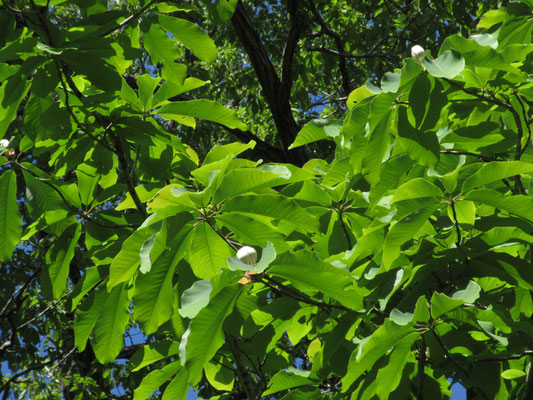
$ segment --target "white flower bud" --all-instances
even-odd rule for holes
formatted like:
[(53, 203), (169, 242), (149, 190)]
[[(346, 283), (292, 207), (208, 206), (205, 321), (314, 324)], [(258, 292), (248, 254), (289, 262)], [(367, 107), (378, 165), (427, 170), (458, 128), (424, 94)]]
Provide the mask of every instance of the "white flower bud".
[(418, 45), (416, 45), (411, 48), (411, 57), (417, 61), (418, 61), (425, 56), (426, 56), (426, 52), (425, 52), (424, 48)]
[(248, 246), (245, 246), (238, 250), (237, 254), (237, 258), (244, 263), (250, 265), (255, 265), (257, 261), (257, 254), (256, 250), (252, 247)]
[(10, 140), (5, 139), (1, 139), (0, 142), (0, 146), (2, 146), (2, 147), (6, 148), (8, 147), (10, 142), (8, 141)]

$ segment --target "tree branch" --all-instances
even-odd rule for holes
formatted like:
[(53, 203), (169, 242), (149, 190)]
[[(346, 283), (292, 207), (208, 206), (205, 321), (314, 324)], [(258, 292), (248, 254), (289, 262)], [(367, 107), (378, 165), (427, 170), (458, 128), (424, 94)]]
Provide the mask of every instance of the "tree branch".
[[(335, 53), (329, 53), (338, 56), (339, 64), (339, 69), (341, 73), (342, 81), (342, 87), (347, 97), (351, 92), (350, 82), (347, 67), (346, 58), (352, 58), (346, 55), (350, 53), (344, 53), (344, 46), (341, 38), (339, 34), (330, 28), (328, 24), (324, 20), (316, 8), (314, 4), (313, 0), (309, 0), (308, 3), (311, 11), (314, 16), (321, 27), (324, 33), (332, 38), (335, 42), (337, 49), (336, 55)], [(305, 46), (312, 52), (315, 48), (311, 47), (307, 47), (307, 41)], [(318, 51), (323, 51), (324, 48), (323, 47)]]
[(116, 136), (112, 130), (110, 124), (106, 129), (110, 136), (113, 142), (115, 149), (115, 154), (117, 155), (124, 179), (128, 188), (128, 192), (129, 192), (136, 207), (140, 214), (146, 219), (148, 215), (144, 205), (140, 200), (137, 193), (131, 176), (128, 172), (129, 170), (122, 145), (120, 139)]
[(142, 14), (142, 13), (153, 5), (157, 0), (152, 0), (136, 12), (129, 17), (125, 19), (125, 20), (101, 34), (98, 36), (103, 37), (104, 37), (117, 30), (127, 25)]
[(305, 157), (302, 150), (298, 148), (294, 150), (288, 151), (289, 147), (295, 139), (298, 132), (299, 128), (292, 114), (292, 110), (288, 97), (283, 95), (282, 85), (268, 54), (260, 38), (260, 36), (247, 15), (241, 0), (239, 0), (234, 14), (231, 21), (235, 31), (240, 40), (243, 45), (253, 67), (262, 89), (263, 94), (271, 111), (283, 149), (283, 156), (286, 162), (291, 162), (301, 166), (305, 161)]
[(290, 97), (292, 85), (292, 63), (297, 45), (304, 22), (304, 18), (300, 9), (299, 8), (299, 0), (287, 0), (287, 10), (290, 16), (291, 27), (284, 48), (282, 57), (280, 90), (281, 94), (281, 98), (290, 101)]

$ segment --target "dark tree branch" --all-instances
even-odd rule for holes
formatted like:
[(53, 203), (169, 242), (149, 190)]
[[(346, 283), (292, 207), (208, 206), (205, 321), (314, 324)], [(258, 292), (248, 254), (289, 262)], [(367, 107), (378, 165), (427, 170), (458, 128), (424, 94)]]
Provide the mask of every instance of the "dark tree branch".
[(305, 157), (301, 149), (297, 149), (288, 151), (289, 147), (295, 139), (298, 132), (299, 128), (292, 114), (291, 106), (288, 97), (283, 92), (281, 82), (278, 76), (258, 33), (247, 14), (241, 1), (239, 1), (234, 14), (231, 20), (236, 33), (244, 47), (256, 74), (262, 89), (263, 94), (271, 111), (283, 149), (283, 157), (286, 161), (300, 165), (305, 161)]
[(420, 345), (417, 360), (417, 364), (418, 369), (417, 374), (417, 379), (416, 396), (417, 400), (423, 400), (424, 398), (425, 369), (425, 365), (427, 360), (426, 357), (426, 351), (427, 347), (426, 345), (424, 336), (421, 337), (422, 342)]
[(238, 344), (237, 339), (230, 335), (226, 334), (226, 343), (228, 344), (233, 355), (236, 366), (237, 375), (240, 379), (242, 383), (247, 396), (247, 400), (254, 400), (258, 398), (255, 394), (254, 385), (249, 374), (246, 370), (241, 356), (242, 352)]
[(350, 54), (344, 52), (344, 46), (341, 38), (339, 34), (329, 27), (329, 26), (324, 20), (316, 8), (313, 0), (309, 0), (308, 3), (311, 11), (314, 16), (321, 27), (324, 33), (332, 38), (335, 42), (337, 49), (337, 54), (339, 61), (339, 69), (341, 74), (342, 80), (342, 86), (346, 96), (348, 96), (351, 92), (350, 81), (348, 72), (347, 67), (347, 59), (348, 57), (344, 54)]
[(128, 172), (129, 170), (127, 162), (123, 148), (120, 139), (115, 134), (112, 130), (110, 124), (106, 129), (110, 136), (113, 142), (115, 150), (115, 154), (117, 155), (124, 179), (128, 188), (128, 192), (129, 192), (136, 207), (140, 214), (146, 219), (148, 215), (144, 205), (140, 200), (137, 193), (131, 176)]
[(280, 94), (282, 99), (286, 99), (286, 101), (290, 101), (290, 97), (292, 86), (292, 64), (294, 55), (304, 22), (304, 17), (301, 10), (299, 8), (299, 0), (287, 0), (287, 10), (290, 16), (291, 27), (286, 41), (282, 56), (281, 75), (281, 87)]

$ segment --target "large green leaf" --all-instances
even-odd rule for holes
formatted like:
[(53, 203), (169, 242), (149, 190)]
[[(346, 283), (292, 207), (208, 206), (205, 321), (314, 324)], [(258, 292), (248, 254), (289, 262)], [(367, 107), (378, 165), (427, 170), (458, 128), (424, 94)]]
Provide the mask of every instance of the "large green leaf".
[(198, 224), (192, 233), (192, 239), (190, 245), (189, 260), (192, 269), (196, 276), (201, 279), (208, 279), (220, 273), (222, 269), (226, 268), (226, 261), (230, 254), (230, 250), (228, 245), (215, 231), (206, 221)]
[(141, 25), (143, 32), (143, 40), (146, 50), (152, 58), (152, 63), (157, 64), (165, 61), (168, 63), (172, 63), (177, 58), (178, 58), (181, 52), (180, 50), (169, 36), (155, 23), (143, 23)]
[(262, 396), (265, 396), (285, 390), (303, 386), (313, 384), (312, 380), (308, 378), (310, 371), (304, 371), (297, 369), (292, 368), (288, 370), (283, 370), (276, 373), (271, 379), (266, 390), (262, 394)]
[(340, 120), (326, 119), (316, 119), (309, 122), (299, 131), (297, 136), (289, 148), (294, 148), (321, 140), (330, 138), (334, 138), (339, 135), (340, 129), (342, 124)]
[(176, 375), (169, 384), (166, 388), (162, 396), (162, 400), (186, 400), (190, 387), (188, 383), (189, 379), (188, 371), (183, 367)]
[(217, 102), (209, 100), (200, 99), (198, 100), (194, 100), (174, 102), (165, 105), (158, 109), (156, 114), (168, 119), (175, 119), (179, 122), (178, 116), (188, 116), (203, 119), (224, 125), (232, 129), (247, 130), (247, 126), (237, 118), (235, 111), (225, 107)]
[(363, 295), (357, 291), (352, 278), (348, 271), (342, 268), (338, 268), (328, 263), (319, 260), (315, 254), (304, 250), (292, 254), (286, 253), (280, 256), (276, 259), (268, 270), (268, 274), (274, 276), (278, 276), (288, 280), (294, 285), (301, 290), (313, 292), (320, 292), (338, 301), (343, 305), (353, 310), (359, 310), (363, 308)]
[(474, 188), (506, 178), (519, 175), (533, 172), (533, 163), (518, 161), (509, 161), (507, 162), (491, 162), (484, 165), (474, 174), (468, 177), (464, 182), (462, 188), (462, 192), (464, 193)]
[(200, 381), (205, 364), (209, 361), (224, 342), (224, 336), (222, 330), (222, 325), (226, 317), (231, 313), (235, 301), (243, 286), (235, 284), (226, 287), (219, 292), (212, 300), (191, 322), (186, 339), (182, 338), (182, 344), (179, 346), (185, 346), (185, 364), (190, 376), (189, 380), (190, 384), (195, 385)]
[(9, 170), (0, 175), (0, 261), (6, 261), (10, 259), (15, 246), (19, 242), (22, 231), (21, 224), (22, 220), (18, 210), (17, 199), (17, 192), (16, 175), (13, 170)]
[(454, 50), (446, 51), (435, 60), (431, 60), (425, 57), (422, 59), (422, 63), (427, 70), (432, 76), (452, 79), (462, 72), (465, 66), (465, 61), (461, 54)]
[(172, 17), (165, 15), (159, 15), (159, 21), (162, 28), (169, 32), (186, 47), (192, 51), (199, 59), (209, 62), (215, 60), (217, 55), (217, 50), (213, 41), (201, 28), (189, 21), (184, 19)]
[(433, 169), (438, 163), (440, 154), (439, 153), (440, 149), (437, 137), (434, 132), (428, 131), (424, 132), (420, 131), (411, 125), (408, 119), (406, 107), (400, 107), (398, 110), (398, 143), (404, 148), (411, 159), (422, 165)]
[(527, 219), (533, 222), (533, 198), (530, 196), (522, 195), (506, 196), (497, 191), (489, 189), (481, 189), (477, 190), (474, 190), (468, 193), (463, 197), (467, 200), (470, 200), (495, 207), (513, 214)]
[(400, 186), (395, 192), (393, 198), (391, 202), (396, 202), (400, 201), (425, 197), (436, 197), (439, 199), (443, 196), (442, 191), (436, 186), (430, 182), (426, 179), (422, 178), (416, 178), (411, 180), (410, 180)]
[(51, 247), (46, 254), (46, 262), (41, 272), (41, 286), (44, 296), (48, 298), (52, 298), (56, 299), (64, 293), (67, 285), (67, 280), (69, 273), (71, 260), (73, 259), (76, 245), (81, 234), (81, 224), (75, 224), (67, 228)]
[(413, 334), (420, 335), (411, 324), (401, 326), (394, 323), (387, 319), (384, 324), (379, 327), (374, 333), (360, 344), (357, 350), (353, 352), (350, 358), (346, 375), (342, 378), (343, 392), (348, 391), (351, 385), (364, 373), (374, 366), (378, 359), (408, 336)]
[(179, 350), (179, 343), (172, 340), (162, 340), (157, 342), (148, 344), (140, 348), (132, 356), (129, 361), (129, 366), (132, 372), (138, 371), (148, 365), (150, 365), (157, 361), (167, 358), (174, 355), (178, 354)]
[(158, 222), (141, 228), (132, 233), (130, 237), (125, 240), (119, 253), (114, 258), (110, 267), (110, 274), (107, 286), (108, 290), (110, 290), (116, 285), (122, 282), (127, 282), (133, 275), (138, 268), (140, 263), (140, 252), (143, 245), (150, 237), (161, 230), (162, 222)]
[(411, 355), (411, 348), (415, 342), (420, 336), (420, 332), (413, 332), (404, 337), (394, 348), (391, 352), (388, 364), (379, 370), (376, 378), (377, 384), (377, 394), (380, 399), (388, 399), (390, 394), (395, 390), (400, 383), (405, 366)]
[(94, 332), (94, 336), (91, 342), (96, 358), (103, 364), (113, 361), (120, 352), (123, 345), (123, 334), (129, 320), (129, 300), (126, 286), (123, 282), (122, 284), (115, 286), (108, 296), (101, 312), (95, 324)]
[(73, 327), (75, 338), (75, 345), (79, 352), (83, 352), (85, 348), (90, 335), (100, 315), (104, 311), (104, 307), (109, 296), (109, 294), (103, 285), (90, 293), (88, 297), (83, 301), (76, 311)]
[(230, 211), (239, 212), (252, 215), (256, 214), (270, 217), (291, 223), (299, 227), (308, 231), (318, 231), (318, 219), (300, 207), (293, 201), (278, 195), (269, 195), (246, 195), (233, 198), (223, 204), (222, 211)]
[(435, 319), (448, 312), (456, 308), (461, 306), (465, 302), (459, 298), (451, 298), (441, 293), (433, 293), (431, 300), (431, 316)]
[(438, 208), (438, 204), (431, 206), (422, 208), (406, 216), (392, 225), (386, 237), (383, 249), (382, 263), (386, 270), (390, 268), (393, 262), (400, 256), (401, 250), (401, 246), (416, 236), (418, 232), (437, 208)]
[(191, 227), (187, 223), (191, 217), (187, 214), (181, 213), (164, 221), (164, 227), (171, 225), (168, 229), (168, 240), (167, 234), (163, 235), (166, 242), (161, 243), (158, 253), (162, 253), (156, 259), (150, 270), (146, 273), (142, 273), (136, 278), (133, 298), (134, 308), (134, 318), (141, 323), (146, 334), (154, 333), (162, 324), (171, 318), (173, 310), (173, 281), (175, 269), (179, 261), (188, 254), (188, 243), (185, 239), (190, 232)]
[(162, 385), (170, 379), (181, 367), (181, 362), (180, 360), (174, 361), (168, 364), (161, 369), (157, 369), (151, 372), (145, 376), (137, 388), (134, 390), (133, 397), (134, 400), (144, 400), (150, 397), (150, 395)]
[(273, 172), (260, 170), (252, 168), (244, 168), (242, 169), (236, 169), (225, 173), (216, 191), (213, 196), (213, 201), (217, 203), (237, 195), (255, 191), (261, 189), (285, 184), (290, 182), (285, 178)]

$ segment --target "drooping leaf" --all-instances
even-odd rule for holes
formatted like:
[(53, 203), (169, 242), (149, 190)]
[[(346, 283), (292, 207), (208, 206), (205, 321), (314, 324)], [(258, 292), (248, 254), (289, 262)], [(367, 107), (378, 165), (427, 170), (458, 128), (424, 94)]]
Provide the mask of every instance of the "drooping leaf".
[(196, 385), (201, 378), (203, 367), (209, 361), (224, 342), (224, 336), (222, 330), (222, 325), (225, 319), (233, 309), (233, 305), (238, 295), (242, 289), (242, 285), (233, 285), (226, 287), (220, 291), (204, 309), (191, 321), (190, 332), (185, 343), (185, 364), (190, 376), (189, 380), (192, 385)]
[(169, 32), (186, 47), (192, 51), (199, 59), (209, 62), (215, 60), (217, 55), (217, 49), (212, 39), (198, 26), (187, 20), (164, 15), (159, 15), (159, 22), (162, 28)]
[(17, 198), (17, 193), (16, 176), (14, 170), (7, 170), (0, 177), (0, 261), (6, 261), (10, 259), (15, 246), (19, 242), (22, 231), (22, 219), (18, 211)]
[(162, 385), (170, 379), (181, 367), (181, 361), (177, 360), (170, 363), (165, 366), (161, 369), (157, 369), (151, 372), (145, 376), (137, 388), (134, 390), (133, 397), (134, 400), (143, 400), (147, 399), (150, 395)]
[(123, 346), (123, 334), (129, 320), (129, 300), (126, 285), (123, 283), (114, 287), (107, 297), (106, 301), (96, 321), (94, 329), (94, 336), (91, 342), (95, 355), (99, 362), (103, 364), (113, 361), (116, 358)]

